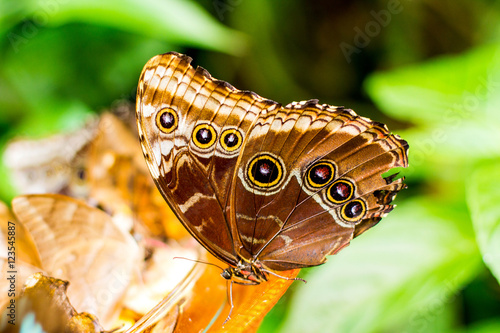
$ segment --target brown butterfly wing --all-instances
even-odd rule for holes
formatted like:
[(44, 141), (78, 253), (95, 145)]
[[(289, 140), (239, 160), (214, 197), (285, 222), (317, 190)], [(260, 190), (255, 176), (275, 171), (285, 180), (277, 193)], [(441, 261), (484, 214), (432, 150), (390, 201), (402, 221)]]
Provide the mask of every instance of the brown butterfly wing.
[(263, 110), (275, 108), (277, 103), (263, 98), (251, 92), (240, 91), (225, 82), (213, 79), (208, 72), (199, 67), (195, 69), (190, 64), (191, 58), (172, 52), (152, 58), (144, 67), (138, 87), (137, 114), (139, 133), (144, 154), (151, 173), (159, 189), (164, 197), (183, 224), (196, 239), (215, 256), (229, 263), (236, 264), (236, 254), (225, 209), (233, 174), (239, 154), (247, 133), (256, 118)]
[[(61, 195), (51, 194), (41, 194), (37, 195), (24, 195), (14, 198), (12, 202), (12, 208), (19, 221), (29, 230), (39, 253), (43, 269), (51, 276), (71, 281), (73, 287), (68, 292), (73, 304), (82, 310), (97, 314), (102, 321), (112, 316), (114, 308), (124, 291), (142, 257), (142, 253), (133, 238), (116, 226), (109, 215), (78, 200)], [(108, 297), (104, 300), (97, 298), (103, 290), (109, 290), (114, 287), (112, 296)], [(116, 274), (120, 274), (120, 283), (117, 285)]]
[(152, 58), (144, 68), (138, 90), (137, 115), (142, 146), (149, 168), (161, 192), (191, 234), (216, 256), (234, 265), (240, 257), (250, 260), (259, 260), (270, 268), (281, 270), (321, 264), (326, 260), (326, 255), (335, 253), (352, 239), (378, 222), (380, 218), (392, 209), (390, 203), (397, 192), (403, 187), (402, 180), (384, 179), (380, 175), (394, 167), (407, 165), (407, 143), (388, 132), (385, 126), (358, 116), (352, 111), (326, 105), (319, 105), (314, 101), (293, 103), (284, 108), (253, 93), (240, 91), (222, 81), (214, 80), (203, 68), (194, 69), (190, 64), (191, 58), (174, 53), (170, 53)]
[(235, 237), (236, 248), (241, 248), (240, 253), (243, 258), (258, 260), (271, 269), (281, 270), (318, 265), (325, 261), (327, 255), (335, 253), (348, 244), (350, 240), (375, 224), (394, 207), (389, 205), (396, 193), (404, 186), (401, 179), (382, 178), (381, 174), (395, 167), (407, 167), (407, 142), (390, 134), (385, 126), (358, 116), (351, 110), (324, 105), (317, 105), (316, 101), (298, 102), (260, 116), (250, 131), (240, 159), (232, 190), (233, 222), (237, 227), (239, 237)]

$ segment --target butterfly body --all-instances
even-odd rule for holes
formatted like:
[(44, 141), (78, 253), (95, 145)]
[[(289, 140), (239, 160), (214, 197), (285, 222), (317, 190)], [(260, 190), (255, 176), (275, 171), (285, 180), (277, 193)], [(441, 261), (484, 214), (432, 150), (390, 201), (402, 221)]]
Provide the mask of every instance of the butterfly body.
[(205, 69), (192, 67), (190, 57), (173, 52), (153, 57), (144, 67), (138, 87), (137, 118), (141, 144), (150, 171), (161, 193), (189, 232), (210, 252), (230, 266), (222, 276), (244, 284), (257, 284), (265, 281), (272, 272), (324, 264), (327, 255), (333, 254), (349, 244), (350, 240), (374, 225), (394, 207), (390, 204), (397, 192), (404, 187), (401, 179), (380, 176), (394, 167), (406, 167), (408, 143), (395, 135), (390, 134), (386, 126), (356, 115), (352, 110), (319, 103), (315, 100), (291, 103), (285, 106), (251, 92), (238, 90), (225, 82), (213, 79)]
[(258, 284), (267, 281), (266, 273), (261, 269), (263, 269), (262, 265), (258, 262), (245, 262), (244, 260), (240, 260), (235, 267), (230, 266), (222, 271), (221, 276), (225, 279), (234, 281), (235, 283), (251, 285), (254, 284)]

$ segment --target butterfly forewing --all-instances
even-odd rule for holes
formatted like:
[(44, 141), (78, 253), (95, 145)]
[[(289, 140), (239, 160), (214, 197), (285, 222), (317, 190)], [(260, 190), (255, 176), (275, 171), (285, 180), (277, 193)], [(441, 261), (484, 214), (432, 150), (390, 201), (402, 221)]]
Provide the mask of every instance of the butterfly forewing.
[(236, 258), (231, 231), (225, 208), (233, 175), (239, 154), (245, 140), (246, 133), (258, 115), (265, 110), (278, 104), (250, 92), (240, 91), (225, 82), (213, 79), (208, 72), (201, 68), (194, 69), (190, 64), (191, 58), (174, 53), (169, 53), (152, 58), (144, 67), (138, 87), (137, 110), (138, 125), (141, 142), (148, 166), (159, 189), (178, 217), (191, 234), (216, 256), (232, 264), (236, 264)]
[[(73, 287), (68, 291), (73, 304), (82, 310), (97, 314), (102, 319), (111, 317), (115, 306), (125, 291), (126, 287), (143, 255), (131, 235), (123, 231), (116, 226), (109, 215), (78, 200), (61, 195), (52, 194), (21, 195), (12, 200), (13, 210), (18, 219), (28, 230), (35, 243), (40, 256), (42, 267), (49, 275), (71, 281)], [(101, 292), (114, 287), (112, 296), (100, 299)], [(120, 284), (116, 279), (116, 275), (120, 275)]]

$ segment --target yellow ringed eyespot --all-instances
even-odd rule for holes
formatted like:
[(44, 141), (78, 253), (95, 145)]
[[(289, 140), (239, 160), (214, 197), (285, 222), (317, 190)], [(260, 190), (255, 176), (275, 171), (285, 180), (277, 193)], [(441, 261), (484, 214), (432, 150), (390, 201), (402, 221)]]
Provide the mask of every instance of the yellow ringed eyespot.
[(344, 205), (341, 209), (341, 214), (342, 218), (348, 222), (357, 222), (361, 220), (364, 216), (366, 212), (366, 205), (363, 200), (357, 199), (356, 199)]
[(168, 108), (164, 108), (159, 111), (158, 112), (156, 116), (156, 124), (157, 126), (163, 133), (168, 134), (172, 132), (177, 128), (178, 124), (178, 118), (177, 114), (174, 109)]
[(334, 179), (335, 173), (335, 168), (334, 164), (328, 161), (321, 161), (314, 164), (308, 169), (307, 174), (307, 182), (309, 186), (316, 188), (322, 187), (327, 184)]
[(192, 139), (197, 148), (205, 149), (210, 147), (216, 142), (217, 136), (216, 132), (212, 125), (207, 123), (203, 123), (205, 124), (200, 124), (196, 126), (193, 132)]
[(336, 204), (340, 204), (345, 202), (351, 199), (354, 193), (354, 185), (350, 181), (341, 179), (336, 181), (328, 188), (327, 193), (327, 197), (329, 201)]
[(282, 180), (283, 176), (283, 168), (279, 160), (272, 156), (268, 154), (263, 154), (253, 158), (249, 164), (247, 171), (247, 176), (250, 182), (254, 185), (258, 187), (265, 188), (270, 188), (278, 184)]
[(241, 145), (243, 140), (242, 141), (242, 136), (240, 132), (236, 129), (225, 129), (221, 135), (220, 139), (220, 143), (223, 149), (229, 152), (232, 152), (238, 149)]

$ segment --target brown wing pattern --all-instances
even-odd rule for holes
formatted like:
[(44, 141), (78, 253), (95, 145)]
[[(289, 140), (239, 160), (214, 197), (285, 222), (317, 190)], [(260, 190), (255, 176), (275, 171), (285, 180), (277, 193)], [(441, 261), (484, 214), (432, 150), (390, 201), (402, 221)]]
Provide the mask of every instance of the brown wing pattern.
[(374, 225), (393, 208), (391, 202), (398, 191), (404, 187), (402, 179), (382, 178), (382, 174), (395, 167), (406, 167), (408, 143), (391, 133), (384, 125), (356, 115), (352, 110), (326, 105), (319, 105), (316, 100), (291, 103), (285, 107), (250, 92), (237, 90), (226, 82), (213, 79), (205, 69), (191, 67), (191, 58), (175, 53), (168, 53), (152, 58), (144, 67), (138, 87), (137, 115), (140, 138), (148, 166), (160, 191), (184, 225), (196, 239), (218, 258), (235, 265), (241, 257), (250, 262), (260, 262), (270, 269), (283, 270), (321, 264), (326, 258), (348, 244), (350, 240)]
[[(48, 274), (62, 279), (71, 281), (73, 287), (67, 292), (73, 303), (79, 310), (89, 312), (107, 318), (112, 313), (118, 301), (125, 290), (142, 257), (141, 251), (132, 237), (116, 226), (109, 215), (78, 200), (57, 194), (37, 194), (19, 196), (13, 199), (12, 204), (13, 210), (20, 222), (24, 224), (32, 236), (38, 250), (43, 268)], [(101, 294), (102, 290), (109, 290), (114, 289), (112, 296), (98, 299), (97, 295)], [(118, 273), (120, 277), (120, 283), (115, 279)]]
[(145, 65), (139, 82), (137, 104), (137, 115), (140, 139), (149, 169), (158, 187), (173, 210), (190, 233), (218, 258), (234, 264), (236, 259), (230, 229), (225, 210), (229, 190), (238, 156), (249, 129), (259, 114), (276, 107), (277, 103), (263, 98), (251, 92), (237, 90), (226, 82), (213, 79), (207, 71), (199, 67), (195, 69), (190, 64), (191, 58), (172, 52), (154, 57)]
[[(375, 224), (394, 207), (389, 204), (397, 192), (403, 187), (402, 180), (384, 179), (381, 174), (395, 167), (407, 167), (407, 142), (390, 134), (385, 126), (358, 116), (351, 110), (325, 105), (318, 105), (315, 100), (288, 105), (260, 117), (248, 135), (248, 141), (242, 152), (238, 173), (235, 177), (232, 197), (235, 213), (233, 218), (238, 230), (242, 257), (259, 259), (268, 268), (280, 270), (322, 264), (326, 259), (326, 255), (332, 254), (348, 244), (351, 239)], [(259, 158), (266, 159), (267, 164), (260, 163), (261, 170), (253, 167)], [(349, 196), (345, 189), (352, 186)], [(276, 186), (271, 183), (281, 177)]]

